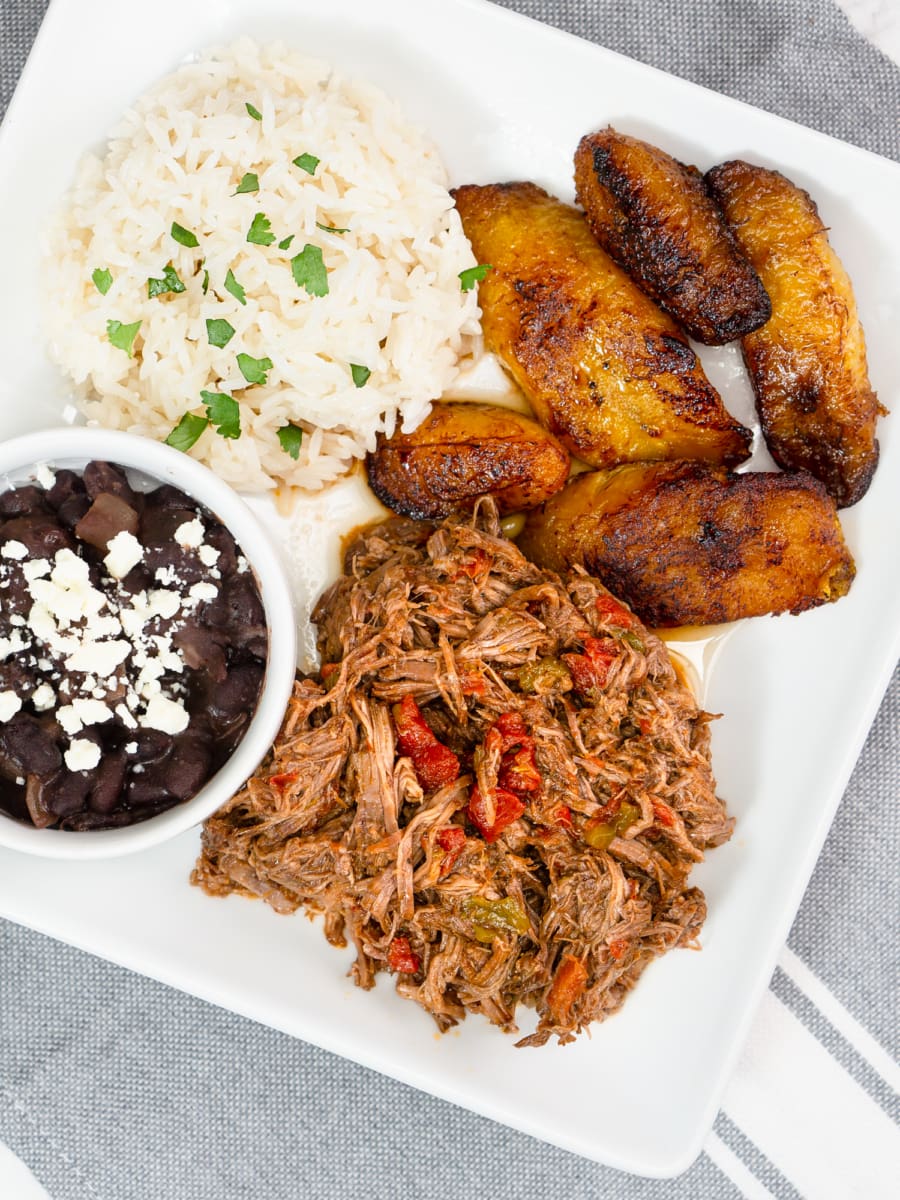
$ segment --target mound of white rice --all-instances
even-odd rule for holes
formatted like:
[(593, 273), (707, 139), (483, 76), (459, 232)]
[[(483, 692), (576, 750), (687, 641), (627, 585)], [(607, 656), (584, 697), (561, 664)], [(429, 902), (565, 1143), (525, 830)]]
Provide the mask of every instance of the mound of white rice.
[[(376, 431), (413, 428), (456, 376), (460, 357), (475, 350), (479, 313), (475, 290), (462, 291), (459, 273), (475, 264), (434, 146), (381, 91), (280, 46), (242, 41), (182, 67), (141, 98), (113, 133), (104, 157), (86, 156), (63, 209), (48, 232), (45, 281), (51, 353), (74, 382), (79, 405), (90, 422), (165, 439), (186, 414), (207, 415), (202, 390), (232, 396), (240, 405), (240, 438), (226, 438), (210, 423), (190, 451), (233, 485), (252, 492), (286, 484), (314, 490), (346, 471), (354, 459), (373, 447)], [(328, 294), (317, 296), (296, 280), (291, 260), (313, 261), (321, 249)], [(272, 361), (265, 383), (249, 385), (238, 365), (238, 354)], [(108, 322), (139, 323), (130, 352), (111, 342)], [(185, 290), (148, 297), (148, 280), (163, 278), (171, 266)], [(225, 321), (235, 331), (224, 347), (209, 344), (208, 321)], [(296, 460), (277, 434), (291, 424), (304, 430)], [(197, 247), (181, 245), (172, 234), (173, 222), (196, 236)], [(247, 242), (254, 218), (269, 245)]]

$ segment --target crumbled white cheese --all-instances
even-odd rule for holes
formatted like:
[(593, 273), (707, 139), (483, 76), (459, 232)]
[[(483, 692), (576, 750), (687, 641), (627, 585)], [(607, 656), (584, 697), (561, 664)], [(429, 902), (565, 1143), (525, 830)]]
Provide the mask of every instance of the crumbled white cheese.
[(168, 587), (179, 582), (177, 574), (173, 566), (159, 567), (154, 573), (154, 577), (156, 581)]
[(46, 463), (40, 463), (36, 465), (34, 472), (34, 478), (46, 491), (50, 491), (56, 482), (56, 476)]
[(239, 555), (237, 559), (237, 571), (241, 574), (246, 573), (249, 568), (248, 562), (243, 555)]
[(136, 728), (138, 724), (129, 706), (125, 702), (121, 702), (115, 706), (115, 712), (125, 727), (132, 730)]
[(110, 575), (116, 579), (123, 579), (143, 558), (144, 548), (138, 539), (128, 532), (123, 530), (114, 536), (107, 544), (108, 552), (103, 561)]
[(195, 604), (204, 601), (208, 601), (214, 599), (218, 594), (218, 590), (214, 585), (207, 582), (198, 582), (191, 587), (188, 593), (188, 598)]
[(52, 566), (48, 559), (43, 558), (41, 559), (35, 559), (24, 563), (22, 567), (23, 575), (27, 582), (48, 576), (51, 572)]
[(124, 748), (126, 754), (132, 755), (137, 753), (138, 749), (138, 742), (133, 741), (126, 744)]
[(175, 531), (174, 537), (176, 542), (184, 549), (197, 549), (202, 545), (205, 531), (202, 522), (196, 517), (190, 521), (182, 523)]
[(72, 704), (78, 718), (84, 726), (104, 723), (113, 718), (113, 713), (106, 704), (95, 699), (76, 698)]
[(28, 644), (18, 629), (14, 629), (9, 638), (0, 638), (0, 662), (11, 655), (27, 648)]
[(0, 691), (0, 723), (8, 722), (22, 708), (22, 702), (19, 696), (12, 690)]
[(26, 557), (28, 553), (27, 547), (22, 542), (13, 539), (5, 542), (0, 549), (0, 556), (13, 560), (20, 560)]
[(177, 592), (165, 589), (157, 589), (149, 593), (148, 601), (149, 615), (154, 616), (160, 616), (164, 618), (174, 617), (181, 605), (181, 597)]
[(100, 642), (85, 641), (65, 660), (66, 670), (89, 672), (101, 678), (105, 678), (114, 673), (129, 655), (131, 648), (130, 643), (123, 639)]
[(212, 546), (205, 543), (198, 548), (198, 555), (201, 561), (205, 566), (214, 567), (220, 557), (220, 552)]
[(66, 733), (72, 736), (78, 733), (82, 730), (83, 724), (79, 717), (73, 704), (68, 704), (59, 707), (56, 711), (56, 719)]
[(39, 685), (33, 693), (31, 699), (36, 711), (41, 712), (46, 711), (54, 707), (56, 700), (56, 695), (53, 688), (46, 682)]
[(90, 770), (98, 765), (101, 755), (100, 747), (91, 740), (76, 738), (70, 744), (69, 748), (64, 755), (66, 766), (72, 771), (81, 771)]
[(190, 718), (189, 714), (182, 704), (158, 695), (152, 697), (148, 703), (146, 711), (139, 719), (141, 725), (146, 728), (152, 728), (168, 734), (178, 734), (188, 727)]

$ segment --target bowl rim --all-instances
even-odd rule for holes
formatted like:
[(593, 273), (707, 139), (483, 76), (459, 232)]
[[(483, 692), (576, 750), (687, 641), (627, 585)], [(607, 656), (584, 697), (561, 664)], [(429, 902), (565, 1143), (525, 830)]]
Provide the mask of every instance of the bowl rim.
[(293, 598), (283, 563), (268, 530), (236, 491), (202, 463), (161, 442), (130, 433), (87, 426), (62, 426), (27, 434), (0, 443), (0, 491), (27, 481), (40, 465), (77, 468), (95, 459), (144, 473), (160, 483), (175, 485), (209, 509), (229, 530), (256, 575), (268, 627), (266, 668), (256, 712), (232, 755), (194, 796), (151, 818), (119, 829), (71, 831), (29, 826), (0, 812), (0, 846), (44, 857), (73, 860), (117, 857), (158, 845), (201, 823), (240, 788), (269, 750), (279, 730), (293, 687), (296, 668), (296, 626)]

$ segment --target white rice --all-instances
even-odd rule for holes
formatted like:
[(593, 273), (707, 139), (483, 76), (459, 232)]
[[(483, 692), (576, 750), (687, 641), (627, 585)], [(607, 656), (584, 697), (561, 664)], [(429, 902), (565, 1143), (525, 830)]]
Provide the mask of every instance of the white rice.
[[(381, 91), (278, 45), (259, 46), (246, 39), (182, 67), (141, 98), (113, 132), (104, 156), (85, 156), (63, 210), (48, 231), (45, 284), (51, 353), (73, 382), (78, 404), (90, 422), (164, 439), (187, 412), (205, 415), (201, 390), (225, 392), (240, 401), (242, 435), (233, 441), (208, 428), (190, 451), (232, 484), (250, 492), (288, 485), (314, 490), (340, 475), (374, 443), (376, 431), (414, 428), (457, 375), (459, 359), (477, 350), (478, 314), (476, 290), (462, 291), (458, 273), (476, 264), (447, 189), (445, 171), (432, 144)], [(322, 249), (329, 288), (327, 296), (310, 296), (293, 278), (290, 261), (307, 243)], [(265, 385), (248, 386), (236, 363), (238, 352), (273, 361)], [(172, 263), (186, 291), (148, 299), (147, 282)], [(132, 357), (109, 342), (107, 321), (140, 322)], [(305, 430), (297, 462), (284, 451), (276, 432), (290, 422)], [(263, 247), (245, 240), (254, 215), (266, 215), (277, 242)], [(206, 320), (223, 318), (236, 332), (224, 349), (208, 344)], [(197, 235), (197, 249), (182, 247), (170, 236), (173, 221)], [(223, 287), (228, 269), (247, 293), (244, 306)], [(105, 296), (91, 282), (94, 269), (109, 270), (114, 280)], [(258, 175), (259, 192), (234, 195), (245, 173)], [(291, 163), (304, 153), (321, 160), (312, 176)], [(372, 372), (363, 387), (353, 384), (350, 363)], [(248, 102), (262, 114), (259, 121), (247, 113)], [(325, 233), (317, 223), (350, 231)], [(276, 244), (294, 234), (288, 250)]]

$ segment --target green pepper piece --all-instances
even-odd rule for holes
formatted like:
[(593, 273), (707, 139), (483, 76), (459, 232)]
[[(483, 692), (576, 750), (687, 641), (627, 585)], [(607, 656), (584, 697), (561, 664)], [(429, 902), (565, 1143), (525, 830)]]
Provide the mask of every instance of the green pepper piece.
[(478, 896), (466, 898), (460, 908), (466, 918), (473, 921), (475, 938), (483, 942), (490, 942), (499, 930), (518, 934), (525, 934), (529, 928), (529, 921), (520, 904), (512, 896), (497, 900), (491, 900)]

